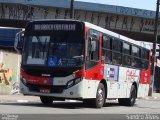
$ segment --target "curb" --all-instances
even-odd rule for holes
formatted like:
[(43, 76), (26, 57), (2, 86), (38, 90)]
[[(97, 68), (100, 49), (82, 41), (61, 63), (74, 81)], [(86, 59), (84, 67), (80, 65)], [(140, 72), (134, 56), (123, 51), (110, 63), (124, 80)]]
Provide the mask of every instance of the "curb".
[(34, 102), (38, 102), (39, 100), (39, 98), (34, 96), (25, 96), (21, 95), (17, 94), (19, 95), (0, 95), (0, 103), (23, 103)]
[(160, 98), (155, 96), (156, 97), (152, 97), (146, 96), (148, 97), (140, 98), (136, 98), (138, 99), (151, 100), (160, 100)]
[(150, 100), (160, 100), (160, 98), (158, 97), (147, 97), (143, 99)]
[(0, 103), (28, 103), (33, 101), (25, 100), (0, 100)]
[(17, 103), (29, 103), (29, 100), (17, 100)]

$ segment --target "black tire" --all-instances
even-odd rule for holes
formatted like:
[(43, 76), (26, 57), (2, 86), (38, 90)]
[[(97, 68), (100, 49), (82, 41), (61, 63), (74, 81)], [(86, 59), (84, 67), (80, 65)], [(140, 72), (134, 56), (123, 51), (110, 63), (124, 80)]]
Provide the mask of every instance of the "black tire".
[(98, 108), (104, 107), (103, 106), (105, 103), (105, 88), (103, 84), (101, 82), (98, 86), (97, 90), (96, 97), (95, 99), (92, 99), (92, 103), (93, 107)]
[(120, 98), (118, 99), (119, 105), (126, 105), (127, 98)]
[(135, 85), (132, 85), (130, 94), (130, 98), (128, 100), (128, 106), (133, 106), (135, 104), (137, 95), (137, 91)]
[(130, 91), (130, 97), (128, 98), (119, 98), (118, 101), (120, 105), (131, 106), (133, 106), (135, 104), (136, 100), (136, 95), (137, 93), (136, 88), (133, 84)]
[(84, 106), (89, 107), (93, 107), (92, 103), (93, 99), (84, 99), (83, 102)]
[(53, 102), (53, 97), (44, 96), (40, 96), (40, 99), (43, 104), (47, 105), (51, 105)]

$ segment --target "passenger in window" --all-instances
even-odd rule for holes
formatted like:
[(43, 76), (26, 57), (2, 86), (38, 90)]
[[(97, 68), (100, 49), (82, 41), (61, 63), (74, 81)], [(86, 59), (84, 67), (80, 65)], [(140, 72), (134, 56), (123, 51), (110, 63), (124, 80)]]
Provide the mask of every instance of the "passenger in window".
[(117, 64), (117, 60), (115, 59), (113, 59), (112, 62), (113, 64)]
[(136, 60), (134, 59), (132, 59), (132, 61), (131, 65), (134, 67), (136, 66)]
[(106, 56), (105, 58), (105, 62), (108, 63), (112, 62), (111, 61), (109, 56)]
[(120, 64), (121, 64), (121, 56), (119, 56), (118, 59), (117, 63)]
[(116, 55), (118, 54), (114, 53), (113, 54), (113, 61), (112, 59), (113, 64), (118, 64), (118, 57)]

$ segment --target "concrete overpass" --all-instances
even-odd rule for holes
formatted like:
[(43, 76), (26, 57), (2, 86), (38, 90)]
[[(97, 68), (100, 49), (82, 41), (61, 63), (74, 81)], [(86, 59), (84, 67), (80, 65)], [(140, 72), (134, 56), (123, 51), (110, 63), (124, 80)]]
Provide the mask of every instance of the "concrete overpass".
[[(153, 33), (154, 29), (154, 25), (155, 11), (144, 10), (140, 9), (132, 8), (117, 6), (108, 5), (93, 3), (89, 3), (85, 2), (75, 1), (74, 5), (75, 11), (75, 19), (86, 21), (90, 22), (97, 25), (111, 30), (129, 37), (137, 40), (144, 41), (152, 42), (154, 38)], [(17, 0), (0, 0), (0, 26), (5, 26), (24, 27), (27, 22), (31, 20), (44, 19), (68, 19), (70, 15), (69, 6), (70, 8), (70, 0)], [(158, 33), (160, 33), (160, 30), (158, 30)]]

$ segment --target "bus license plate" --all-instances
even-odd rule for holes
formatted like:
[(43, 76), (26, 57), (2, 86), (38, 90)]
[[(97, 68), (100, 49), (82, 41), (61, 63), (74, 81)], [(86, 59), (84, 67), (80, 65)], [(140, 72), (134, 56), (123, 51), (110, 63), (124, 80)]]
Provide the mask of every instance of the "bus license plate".
[(50, 89), (40, 89), (40, 92), (43, 93), (50, 93), (51, 92)]

